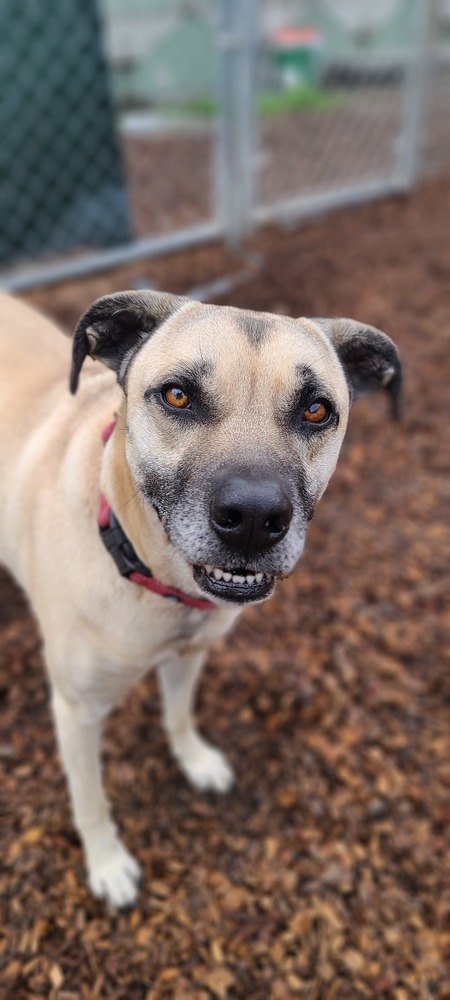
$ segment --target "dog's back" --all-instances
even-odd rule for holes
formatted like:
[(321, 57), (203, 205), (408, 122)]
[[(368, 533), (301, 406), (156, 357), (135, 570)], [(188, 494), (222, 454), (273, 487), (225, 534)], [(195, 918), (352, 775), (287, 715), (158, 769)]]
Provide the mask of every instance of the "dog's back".
[(114, 393), (114, 377), (94, 364), (84, 380), (80, 400), (70, 395), (68, 385), (72, 342), (49, 320), (21, 302), (0, 293), (0, 348), (1, 354), (0, 377), (0, 560), (10, 568), (22, 584), (26, 586), (19, 557), (23, 536), (29, 529), (30, 505), (38, 505), (46, 481), (54, 490), (68, 441), (88, 409), (96, 402), (101, 406), (104, 394)]
[(29, 435), (48, 414), (54, 405), (55, 392), (61, 392), (63, 381), (67, 381), (70, 353), (70, 343), (51, 322), (22, 303), (4, 295), (0, 295), (0, 349), (1, 355), (0, 378), (0, 497), (8, 483), (11, 474)]

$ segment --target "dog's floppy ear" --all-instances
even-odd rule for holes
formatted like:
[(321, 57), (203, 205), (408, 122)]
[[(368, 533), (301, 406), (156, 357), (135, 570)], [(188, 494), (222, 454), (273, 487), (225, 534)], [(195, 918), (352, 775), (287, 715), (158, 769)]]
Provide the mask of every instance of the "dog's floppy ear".
[(79, 376), (84, 361), (87, 355), (100, 360), (108, 367), (116, 372), (118, 381), (122, 386), (130, 362), (136, 353), (154, 331), (159, 326), (182, 306), (188, 299), (166, 293), (149, 291), (125, 291), (102, 297), (95, 302), (80, 319), (73, 338), (72, 362), (70, 378), (70, 391), (75, 394), (78, 386)]
[(347, 318), (331, 319), (314, 318), (313, 322), (317, 324), (331, 340), (344, 369), (350, 389), (351, 400), (377, 387), (381, 387), (389, 392), (392, 416), (396, 419), (400, 419), (402, 410), (402, 367), (398, 351), (394, 343), (383, 333), (377, 329)]

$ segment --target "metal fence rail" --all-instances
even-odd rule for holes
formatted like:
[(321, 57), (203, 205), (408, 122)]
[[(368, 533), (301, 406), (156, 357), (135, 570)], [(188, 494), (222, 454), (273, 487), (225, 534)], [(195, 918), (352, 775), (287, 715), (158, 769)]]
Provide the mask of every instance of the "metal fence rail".
[(41, 0), (2, 0), (0, 18), (0, 282), (11, 290), (78, 275), (223, 236), (236, 243), (257, 223), (290, 219), (411, 187), (423, 174), (450, 169), (448, 106), (450, 95), (450, 4), (443, 0), (269, 0)]

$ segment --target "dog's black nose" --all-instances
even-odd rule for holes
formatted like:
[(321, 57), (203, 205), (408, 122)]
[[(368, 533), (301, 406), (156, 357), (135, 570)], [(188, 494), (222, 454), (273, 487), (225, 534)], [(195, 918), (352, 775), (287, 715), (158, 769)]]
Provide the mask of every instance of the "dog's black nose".
[(270, 479), (257, 479), (240, 474), (222, 479), (216, 486), (210, 509), (212, 526), (219, 538), (235, 551), (249, 556), (264, 553), (282, 539), (288, 530), (293, 511), (291, 503), (286, 496), (280, 483)]

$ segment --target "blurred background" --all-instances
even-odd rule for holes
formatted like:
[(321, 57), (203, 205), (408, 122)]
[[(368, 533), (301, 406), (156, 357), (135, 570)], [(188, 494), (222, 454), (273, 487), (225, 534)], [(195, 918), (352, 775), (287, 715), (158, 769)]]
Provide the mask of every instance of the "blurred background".
[(293, 220), (338, 206), (412, 188), (420, 179), (450, 168), (450, 137), (447, 125), (450, 94), (450, 0), (186, 0), (3, 0), (0, 9), (0, 282), (11, 290), (74, 275), (222, 237), (236, 244), (260, 222)]

